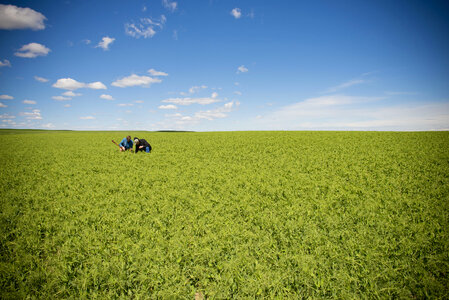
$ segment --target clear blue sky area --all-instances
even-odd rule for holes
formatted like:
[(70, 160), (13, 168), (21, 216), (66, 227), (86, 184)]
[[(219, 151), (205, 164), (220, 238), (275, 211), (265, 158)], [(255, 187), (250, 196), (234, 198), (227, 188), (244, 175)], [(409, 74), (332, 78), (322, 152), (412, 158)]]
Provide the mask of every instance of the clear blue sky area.
[(4, 128), (32, 128), (94, 130), (194, 130), (204, 131), (227, 130), (449, 130), (449, 1), (271, 1), (251, 0), (245, 1), (213, 0), (197, 1), (173, 0), (81, 1), (0, 1), (0, 126)]

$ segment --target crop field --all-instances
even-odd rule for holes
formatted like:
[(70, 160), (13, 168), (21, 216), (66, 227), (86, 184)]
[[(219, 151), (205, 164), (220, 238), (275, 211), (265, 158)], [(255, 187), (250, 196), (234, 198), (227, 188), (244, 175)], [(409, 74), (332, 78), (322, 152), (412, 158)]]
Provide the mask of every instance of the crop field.
[[(0, 130), (0, 299), (34, 298), (48, 299), (69, 298), (122, 298), (135, 299), (158, 298), (275, 298), (449, 298), (449, 132), (220, 132), (208, 133), (32, 131)], [(119, 141), (127, 134), (147, 139), (153, 147), (152, 153), (120, 153), (110, 139)]]

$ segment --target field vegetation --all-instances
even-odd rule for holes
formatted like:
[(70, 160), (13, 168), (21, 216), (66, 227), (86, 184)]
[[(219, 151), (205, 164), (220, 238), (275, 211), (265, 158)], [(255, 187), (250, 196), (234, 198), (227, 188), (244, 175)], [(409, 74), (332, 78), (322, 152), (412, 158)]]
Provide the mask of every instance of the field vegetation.
[[(0, 130), (0, 299), (34, 298), (50, 299), (67, 298), (179, 298), (192, 299), (196, 293), (207, 298), (337, 298), (344, 299), (373, 298), (449, 298), (449, 132), (230, 132), (192, 133), (30, 131)], [(120, 140), (127, 134), (147, 139), (153, 147), (152, 153), (120, 153), (110, 139)]]

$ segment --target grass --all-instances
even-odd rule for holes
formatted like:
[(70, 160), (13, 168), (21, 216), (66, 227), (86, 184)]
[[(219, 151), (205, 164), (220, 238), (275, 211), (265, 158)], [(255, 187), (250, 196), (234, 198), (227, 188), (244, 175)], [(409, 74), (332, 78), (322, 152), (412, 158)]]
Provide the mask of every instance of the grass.
[(129, 132), (5, 131), (0, 132), (0, 290), (2, 299), (33, 298), (193, 298), (196, 292), (208, 298), (299, 298), (449, 298), (449, 132), (261, 132), (167, 133), (134, 132), (130, 135), (147, 139), (154, 148), (151, 154), (120, 153), (110, 139), (120, 140)]

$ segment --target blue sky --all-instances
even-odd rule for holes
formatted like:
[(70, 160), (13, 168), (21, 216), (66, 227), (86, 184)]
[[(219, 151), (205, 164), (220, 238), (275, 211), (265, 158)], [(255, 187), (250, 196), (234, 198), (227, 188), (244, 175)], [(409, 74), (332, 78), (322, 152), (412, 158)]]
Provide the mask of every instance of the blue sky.
[(449, 1), (252, 1), (207, 0), (203, 1), (168, 0), (82, 1), (0, 1), (0, 126), (4, 128), (35, 128), (89, 130), (196, 130), (200, 131), (243, 130), (449, 130)]

